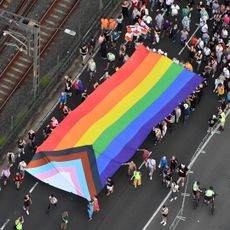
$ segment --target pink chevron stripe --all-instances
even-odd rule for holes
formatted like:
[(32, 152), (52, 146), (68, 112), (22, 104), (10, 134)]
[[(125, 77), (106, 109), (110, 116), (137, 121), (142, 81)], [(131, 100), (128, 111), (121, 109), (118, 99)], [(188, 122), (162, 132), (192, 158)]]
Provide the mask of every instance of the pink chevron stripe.
[(37, 177), (37, 178), (43, 181), (48, 178), (56, 175), (57, 173), (62, 172), (68, 172), (71, 177), (72, 181), (74, 184), (76, 193), (84, 197), (84, 195), (80, 185), (79, 180), (76, 173), (76, 169), (73, 167), (64, 167), (56, 166), (56, 167), (49, 171), (34, 175)]

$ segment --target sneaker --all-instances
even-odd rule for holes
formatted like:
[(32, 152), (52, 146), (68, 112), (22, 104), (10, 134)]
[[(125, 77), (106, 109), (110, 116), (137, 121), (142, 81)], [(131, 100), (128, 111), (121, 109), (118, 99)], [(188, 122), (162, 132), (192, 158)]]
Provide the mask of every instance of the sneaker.
[(168, 223), (164, 222), (163, 225), (164, 226)]
[(162, 224), (164, 223), (164, 220), (163, 220), (159, 223)]
[(170, 201), (171, 202), (175, 199), (173, 198), (171, 198)]

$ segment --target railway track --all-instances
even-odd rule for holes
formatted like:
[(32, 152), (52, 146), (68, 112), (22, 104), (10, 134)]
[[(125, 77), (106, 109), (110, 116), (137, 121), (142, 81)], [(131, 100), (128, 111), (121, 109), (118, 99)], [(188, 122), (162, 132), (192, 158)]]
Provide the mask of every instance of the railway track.
[[(27, 16), (33, 7), (38, 1), (39, 0), (20, 0), (20, 1), (17, 6), (14, 13), (25, 17)], [(10, 36), (7, 36), (3, 38), (5, 39), (1, 39), (0, 46), (0, 55), (7, 46), (6, 43), (10, 42), (11, 38)], [(7, 4), (8, 0), (2, 0), (2, 2), (0, 2), (0, 8), (7, 9)], [(6, 26), (0, 31), (0, 37), (2, 37), (3, 33), (4, 30), (8, 30), (8, 28), (10, 27)]]
[[(64, 24), (70, 16), (79, 5), (81, 0), (54, 0), (40, 20), (39, 24), (40, 26), (40, 57), (44, 54), (56, 36), (60, 29)], [(16, 53), (8, 64), (4, 69), (0, 75), (0, 112), (13, 94), (23, 81), (29, 74), (33, 67), (32, 59), (27, 55), (23, 52), (17, 51)]]
[(10, 1), (8, 0), (0, 0), (0, 8), (5, 9), (7, 9), (10, 3)]

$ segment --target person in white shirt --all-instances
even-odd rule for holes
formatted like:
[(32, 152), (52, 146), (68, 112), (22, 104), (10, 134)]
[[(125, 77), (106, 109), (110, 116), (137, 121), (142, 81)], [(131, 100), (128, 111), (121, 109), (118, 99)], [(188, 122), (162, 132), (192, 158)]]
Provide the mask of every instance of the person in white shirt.
[(150, 181), (151, 179), (152, 181), (152, 178), (153, 174), (156, 169), (156, 160), (152, 158), (148, 158), (145, 164), (147, 169), (149, 170)]
[(22, 161), (20, 161), (18, 165), (18, 169), (22, 177), (23, 179), (25, 175), (25, 170), (27, 166), (27, 164), (24, 160), (23, 158)]
[(170, 202), (172, 202), (172, 201), (177, 199), (177, 197), (176, 193), (179, 192), (179, 184), (178, 186), (177, 182), (173, 181), (171, 184), (171, 189), (170, 187), (171, 193), (171, 197)]
[(224, 79), (228, 79), (230, 76), (230, 72), (228, 68), (226, 67), (224, 67), (223, 70), (223, 76), (226, 78)]
[(90, 58), (89, 62), (88, 60), (88, 65), (87, 65), (89, 73), (90, 73), (90, 77), (89, 81), (91, 81), (93, 78), (96, 72), (96, 64), (93, 58)]
[(152, 18), (148, 15), (150, 14), (145, 14), (142, 18), (143, 22), (144, 21), (149, 27), (152, 22)]
[(204, 60), (208, 60), (209, 57), (211, 53), (211, 49), (209, 47), (205, 46), (203, 50), (204, 58)]
[(220, 63), (222, 58), (223, 52), (223, 46), (220, 44), (218, 44), (215, 48), (217, 60), (217, 63)]
[(174, 3), (171, 5), (171, 15), (173, 16), (177, 16), (180, 8), (178, 4)]

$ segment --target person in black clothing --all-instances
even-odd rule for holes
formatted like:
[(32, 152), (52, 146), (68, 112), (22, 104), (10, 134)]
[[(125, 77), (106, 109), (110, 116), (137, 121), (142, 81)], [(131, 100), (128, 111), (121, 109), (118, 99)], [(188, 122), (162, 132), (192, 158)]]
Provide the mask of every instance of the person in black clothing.
[(52, 130), (49, 124), (48, 124), (44, 127), (43, 131), (43, 135), (45, 140), (50, 134), (51, 134)]
[(87, 89), (86, 89), (82, 92), (81, 97), (81, 101), (83, 102), (88, 96)]
[(207, 132), (210, 133), (214, 132), (213, 131), (213, 128), (217, 122), (218, 120), (216, 116), (217, 115), (213, 115), (210, 119), (209, 117), (208, 124), (208, 128)]
[(100, 48), (101, 57), (104, 59), (106, 59), (107, 51), (107, 45), (105, 40), (101, 43)]
[(176, 168), (178, 161), (175, 156), (172, 156), (170, 160), (170, 171), (173, 172), (177, 169)]
[(34, 147), (35, 141), (35, 134), (34, 130), (30, 129), (32, 130), (29, 130), (28, 135), (29, 141), (29, 145), (31, 148)]
[(107, 194), (106, 195), (108, 196), (112, 194), (114, 189), (114, 184), (111, 177), (108, 177), (106, 183), (107, 190)]
[(180, 164), (178, 167), (178, 174), (181, 179), (182, 184), (182, 188), (184, 186), (188, 170), (189, 170), (184, 164)]
[(80, 48), (80, 52), (82, 60), (82, 65), (84, 66), (85, 63), (84, 63), (86, 56), (88, 53), (88, 48), (86, 44), (83, 44)]
[(23, 138), (19, 138), (18, 143), (18, 156), (19, 158), (22, 152), (23, 156), (25, 153), (25, 147), (26, 143), (24, 139), (23, 141)]
[(65, 76), (65, 81), (66, 79), (65, 84), (65, 90), (66, 96), (67, 94), (70, 98), (72, 96), (71, 89), (72, 85), (72, 81), (71, 77), (67, 76)]
[(96, 41), (94, 37), (91, 37), (89, 44), (89, 54), (92, 55), (94, 53), (96, 44)]

